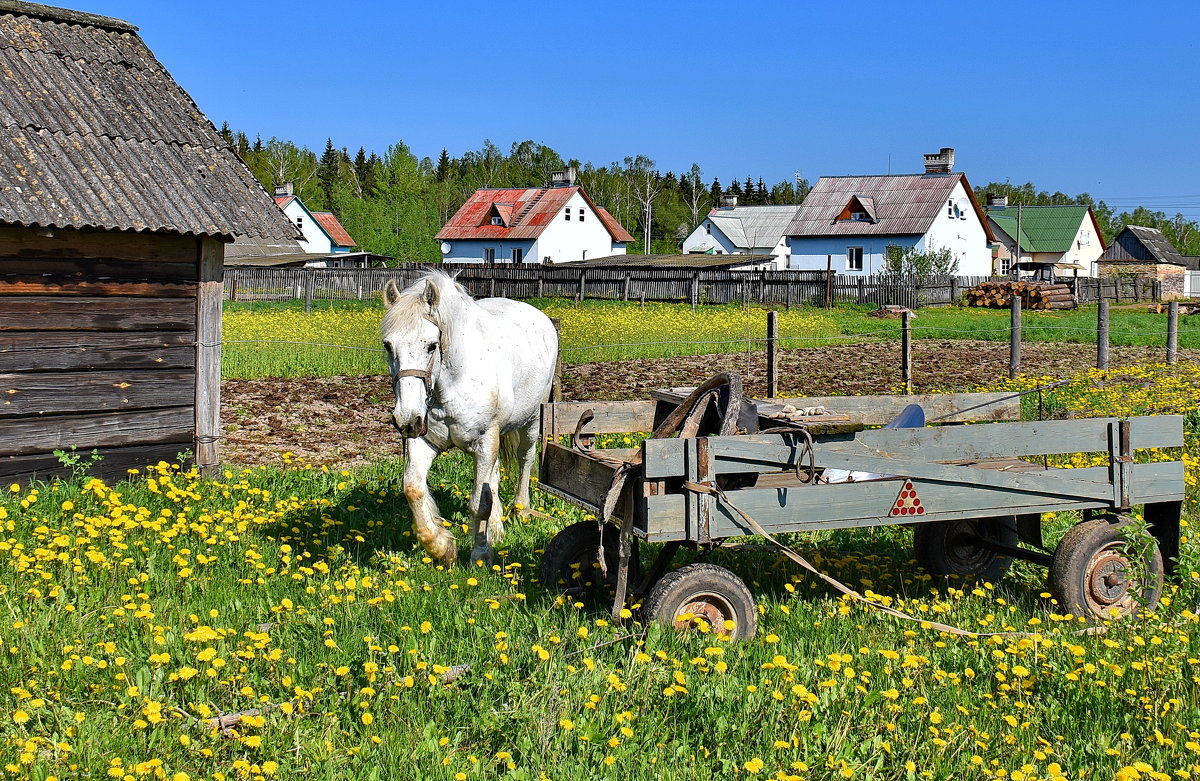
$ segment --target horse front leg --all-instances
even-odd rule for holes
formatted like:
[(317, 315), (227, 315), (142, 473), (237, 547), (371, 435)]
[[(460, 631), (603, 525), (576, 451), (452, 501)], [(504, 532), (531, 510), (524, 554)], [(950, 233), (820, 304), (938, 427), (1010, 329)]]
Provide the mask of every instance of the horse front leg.
[(471, 529), (474, 545), (470, 560), (490, 567), (493, 559), (493, 545), (503, 537), (503, 526), (501, 516), (501, 507), (498, 490), (500, 479), (499, 450), (499, 431), (492, 431), (480, 439), (473, 451), (475, 462), (475, 478), (472, 492), (471, 505), (472, 516)]
[(531, 512), (530, 484), (533, 464), (536, 458), (537, 443), (540, 424), (536, 421), (528, 427), (519, 430), (519, 437), (517, 447), (517, 455), (519, 462), (519, 473), (515, 503), (519, 514), (523, 516)]
[(404, 492), (412, 511), (414, 530), (421, 545), (435, 561), (447, 567), (453, 566), (457, 558), (457, 549), (453, 536), (444, 526), (437, 506), (428, 489), (427, 478), (431, 464), (440, 451), (422, 438), (407, 439), (408, 461), (403, 478)]

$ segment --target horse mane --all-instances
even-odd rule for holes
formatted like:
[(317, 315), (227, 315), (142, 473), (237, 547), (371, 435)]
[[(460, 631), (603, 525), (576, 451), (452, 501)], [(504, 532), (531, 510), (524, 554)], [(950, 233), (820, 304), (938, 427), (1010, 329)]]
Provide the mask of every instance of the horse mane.
[[(381, 330), (385, 335), (396, 332), (412, 332), (427, 315), (435, 321), (442, 333), (443, 350), (447, 344), (456, 342), (456, 332), (463, 323), (466, 312), (476, 304), (468, 291), (445, 272), (438, 270), (431, 270), (424, 273), (413, 283), (400, 292), (399, 296), (386, 312), (382, 321)], [(431, 286), (437, 293), (437, 303), (431, 308), (426, 295)]]

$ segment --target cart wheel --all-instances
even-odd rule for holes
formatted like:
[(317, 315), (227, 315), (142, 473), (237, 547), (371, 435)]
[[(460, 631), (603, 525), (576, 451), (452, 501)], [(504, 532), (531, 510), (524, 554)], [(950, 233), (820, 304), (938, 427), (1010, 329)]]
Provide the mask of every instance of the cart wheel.
[(545, 549), (540, 567), (542, 584), (549, 591), (589, 590), (598, 586), (603, 582), (615, 585), (618, 561), (619, 531), (611, 524), (604, 524), (603, 539), (608, 575), (606, 579), (601, 573), (597, 559), (601, 536), (596, 521), (581, 521), (564, 528), (554, 536)]
[(1119, 618), (1137, 613), (1141, 608), (1152, 609), (1158, 602), (1163, 585), (1164, 565), (1157, 543), (1150, 542), (1148, 548), (1142, 552), (1122, 535), (1129, 519), (1110, 516), (1085, 521), (1071, 528), (1057, 546), (1049, 572), (1049, 588), (1064, 609), (1076, 615), (1095, 620)]
[(914, 528), (914, 551), (918, 564), (933, 575), (953, 575), (968, 580), (999, 581), (1007, 571), (1012, 561), (1011, 557), (999, 553), (980, 544), (980, 539), (1015, 547), (1018, 539), (1015, 523), (1011, 517), (996, 518), (942, 521), (919, 524)]
[(648, 593), (645, 603), (645, 613), (650, 620), (672, 625), (677, 629), (684, 630), (706, 626), (719, 635), (738, 640), (753, 638), (757, 629), (757, 610), (751, 592), (740, 579), (727, 569), (710, 563), (696, 563), (685, 566), (662, 577)]

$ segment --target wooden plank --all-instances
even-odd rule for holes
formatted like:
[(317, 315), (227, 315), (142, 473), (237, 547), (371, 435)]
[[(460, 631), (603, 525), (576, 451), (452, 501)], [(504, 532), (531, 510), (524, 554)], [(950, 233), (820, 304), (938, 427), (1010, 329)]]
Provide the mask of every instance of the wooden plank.
[(186, 406), (194, 401), (194, 375), (189, 373), (148, 370), (133, 371), (51, 372), (32, 372), (13, 374), (0, 374), (0, 418), (6, 417)]
[[(98, 448), (97, 452), (101, 459), (86, 473), (106, 480), (115, 481), (128, 477), (130, 469), (143, 469), (160, 461), (179, 463), (178, 456), (191, 448), (191, 438), (185, 435), (175, 442), (118, 448)], [(63, 466), (53, 453), (20, 456), (0, 456), (0, 479), (6, 484), (10, 481), (25, 483), (34, 478), (41, 480), (71, 476), (71, 470)], [(75, 451), (85, 460), (90, 459), (91, 449)]]
[(194, 333), (185, 331), (131, 332), (8, 331), (0, 333), (0, 372), (7, 373), (30, 371), (59, 371), (105, 369), (192, 369), (195, 364)]
[[(772, 399), (765, 402), (781, 405), (790, 405), (798, 408), (821, 406), (832, 412), (849, 415), (853, 420), (868, 425), (884, 425), (890, 422), (910, 403), (922, 405), (928, 420), (949, 423), (1020, 420), (1020, 398), (1013, 393), (959, 393), (954, 394), (915, 394), (908, 396), (830, 396)], [(672, 388), (651, 393), (653, 398), (679, 403), (693, 388)]]
[(195, 262), (195, 238), (174, 235), (129, 231), (54, 229), (51, 236), (40, 235), (36, 229), (16, 226), (0, 226), (0, 258), (12, 257), (29, 258), (117, 258), (156, 262)]
[(195, 294), (195, 284), (188, 282), (151, 282), (116, 280), (83, 279), (67, 277), (0, 275), (0, 296), (21, 295), (62, 296), (122, 296), (192, 298)]
[(0, 418), (0, 455), (24, 455), (50, 452), (75, 446), (82, 450), (107, 447), (157, 444), (180, 441), (181, 437), (190, 440), (194, 435), (194, 407), (190, 406), (167, 408), (157, 410), (98, 413), (86, 415), (64, 415), (29, 418)]
[(558, 402), (546, 405), (550, 410), (552, 431), (559, 437), (573, 432), (582, 414), (587, 410), (593, 410), (596, 418), (583, 429), (585, 433), (617, 433), (650, 432), (654, 429), (656, 402), (648, 401), (588, 402)]
[(224, 245), (211, 237), (203, 237), (198, 240), (198, 288), (195, 302), (196, 360), (194, 394), (195, 420), (195, 461), (202, 475), (209, 476), (215, 471), (219, 462), (220, 412), (220, 371), (221, 359), (223, 286), (222, 282)]
[(0, 306), (0, 331), (29, 330), (31, 324), (36, 324), (38, 330), (135, 331), (160, 330), (195, 330), (196, 306), (192, 300), (184, 299), (79, 297), (73, 298), (41, 296), (15, 296), (4, 299)]
[(539, 472), (539, 484), (554, 488), (572, 497), (582, 500), (592, 508), (601, 506), (611, 484), (616, 467), (587, 457), (555, 443), (547, 443), (543, 449), (541, 465)]
[(130, 260), (111, 257), (89, 258), (85, 260), (53, 257), (43, 258), (28, 258), (0, 257), (0, 281), (8, 276), (45, 276), (65, 278), (113, 281), (197, 282), (197, 269), (193, 249), (188, 259), (180, 261), (171, 261), (164, 258), (148, 262), (144, 260)]

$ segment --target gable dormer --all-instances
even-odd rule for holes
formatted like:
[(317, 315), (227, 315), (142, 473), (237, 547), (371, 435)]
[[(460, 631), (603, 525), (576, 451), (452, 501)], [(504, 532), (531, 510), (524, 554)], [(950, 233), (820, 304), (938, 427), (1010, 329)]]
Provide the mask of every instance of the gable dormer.
[(876, 208), (873, 197), (855, 194), (851, 196), (846, 205), (836, 217), (834, 222), (864, 222), (873, 223), (877, 222)]
[(511, 227), (513, 222), (514, 206), (508, 203), (493, 202), (487, 212), (484, 220), (483, 225), (489, 225), (505, 227)]

